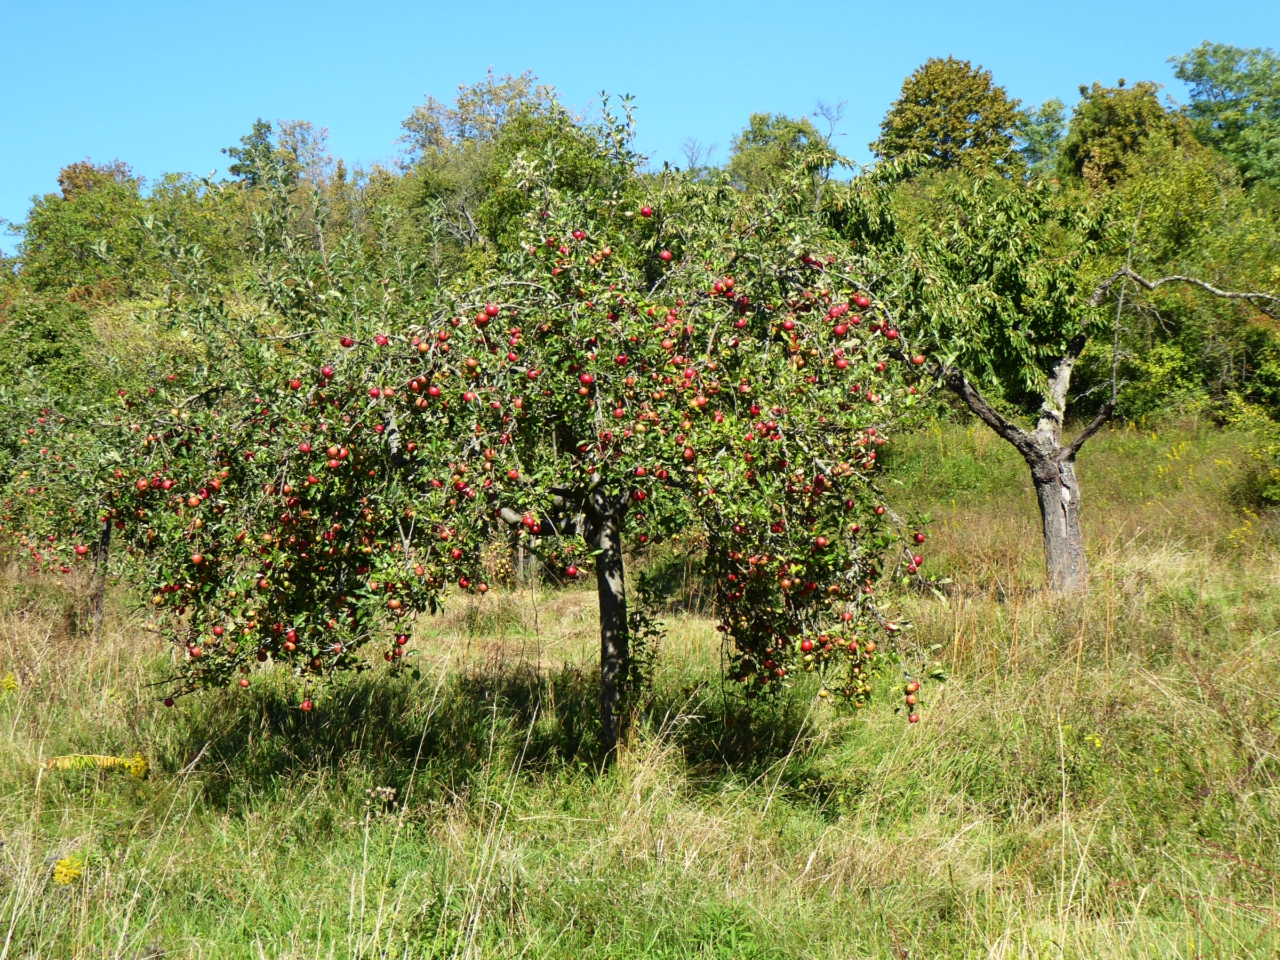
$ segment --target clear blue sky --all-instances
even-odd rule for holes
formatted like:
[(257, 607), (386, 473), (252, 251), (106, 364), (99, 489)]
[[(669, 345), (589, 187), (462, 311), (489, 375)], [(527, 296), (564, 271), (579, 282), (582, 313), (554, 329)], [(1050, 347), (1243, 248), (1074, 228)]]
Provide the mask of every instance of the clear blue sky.
[[(500, 73), (533, 70), (572, 106), (589, 107), (601, 90), (637, 96), (640, 148), (658, 160), (680, 160), (682, 142), (691, 137), (719, 145), (718, 158), (752, 111), (809, 114), (816, 100), (847, 101), (841, 149), (854, 159), (867, 159), (866, 145), (905, 75), (929, 56), (953, 55), (980, 63), (1025, 104), (1056, 96), (1072, 103), (1081, 82), (1152, 79), (1165, 83), (1175, 98), (1184, 94), (1165, 61), (1206, 38), (1243, 46), (1280, 46), (1280, 1), (1187, 2), (1180, 0), (1079, 0), (1073, 3), (864, 2), (678, 2), (434, 3), (259, 0), (249, 3), (0, 0), (5, 52), (0, 64), (0, 217), (21, 222), (33, 195), (53, 191), (58, 168), (78, 159), (123, 160), (149, 179), (167, 171), (205, 173), (226, 168), (220, 148), (236, 142), (256, 118), (303, 118), (330, 129), (334, 156), (365, 165), (394, 156), (400, 122), (427, 93), (447, 100), (459, 83), (477, 81), (491, 65)], [(0, 247), (12, 251), (14, 238), (2, 237)]]

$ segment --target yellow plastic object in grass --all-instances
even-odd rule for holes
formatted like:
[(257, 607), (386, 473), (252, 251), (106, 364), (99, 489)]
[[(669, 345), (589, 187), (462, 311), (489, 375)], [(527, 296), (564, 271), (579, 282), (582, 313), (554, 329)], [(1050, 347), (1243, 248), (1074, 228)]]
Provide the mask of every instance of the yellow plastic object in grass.
[(70, 770), (123, 768), (135, 777), (142, 778), (146, 776), (149, 770), (149, 762), (138, 752), (132, 757), (121, 757), (102, 755), (71, 755), (48, 758), (44, 763), (47, 770)]

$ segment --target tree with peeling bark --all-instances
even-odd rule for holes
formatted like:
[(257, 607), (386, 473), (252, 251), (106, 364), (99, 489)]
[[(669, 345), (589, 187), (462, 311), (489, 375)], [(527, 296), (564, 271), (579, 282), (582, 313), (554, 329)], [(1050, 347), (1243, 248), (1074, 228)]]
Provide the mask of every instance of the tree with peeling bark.
[(923, 538), (901, 539), (877, 483), (878, 453), (902, 410), (914, 404), (919, 367), (900, 357), (901, 334), (856, 269), (852, 247), (813, 215), (812, 172), (797, 166), (790, 191), (745, 196), (724, 181), (636, 174), (625, 124), (607, 124), (594, 132), (616, 175), (592, 191), (567, 196), (552, 186), (556, 152), (520, 158), (511, 176), (530, 199), (520, 244), (489, 270), (442, 285), (398, 249), (394, 225), (382, 211), (338, 230), (330, 224), (321, 191), (305, 197), (266, 171), (263, 202), (252, 224), (248, 280), (233, 290), (208, 273), (200, 250), (157, 223), (155, 234), (177, 280), (167, 320), (201, 346), (148, 388), (89, 410), (61, 410), (52, 402), (30, 423), (21, 466), (4, 496), (5, 522), (37, 565), (57, 571), (106, 554), (148, 593), (156, 628), (174, 639), (182, 653), (168, 701), (209, 686), (249, 685), (251, 672), (274, 661), (292, 670), (306, 686), (367, 663), (361, 652), (372, 646), (401, 668), (415, 616), (436, 611), (448, 595), (487, 593), (479, 552), (496, 537), (512, 537), (543, 553), (569, 578), (594, 559), (600, 610), (600, 737), (606, 756), (618, 745), (635, 668), (630, 640), (645, 615), (627, 606), (625, 557), (678, 534), (701, 542), (733, 676), (749, 697), (782, 689), (798, 671), (820, 674), (822, 695), (865, 704), (878, 649), (897, 647), (901, 626), (880, 608), (875, 589), (887, 570), (919, 569)]
[[(1215, 296), (1243, 301), (1266, 313), (1280, 302), (1273, 294), (1230, 292), (1188, 275), (1146, 280), (1126, 263), (1098, 281), (1096, 264), (1116, 255), (1115, 230), (1107, 225), (1103, 208), (1083, 204), (1044, 181), (1024, 183), (988, 178), (947, 183), (927, 230), (901, 235), (878, 254), (889, 278), (886, 297), (903, 305), (902, 325), (917, 341), (931, 344), (939, 359), (934, 372), (974, 415), (1015, 448), (1029, 467), (1041, 512), (1048, 588), (1064, 594), (1086, 589), (1087, 567), (1081, 518), (1082, 494), (1075, 467), (1080, 451), (1117, 410), (1114, 365), (1110, 394), (1073, 439), (1064, 434), (1070, 405), (1084, 399), (1072, 393), (1072, 374), (1090, 343), (1105, 340), (1114, 357), (1118, 350), (1119, 319), (1127, 291), (1151, 291), (1168, 284), (1185, 284)], [(1030, 429), (1017, 422), (1021, 411), (1032, 412), (1035, 423)], [(1104, 309), (1115, 296), (1116, 310)]]

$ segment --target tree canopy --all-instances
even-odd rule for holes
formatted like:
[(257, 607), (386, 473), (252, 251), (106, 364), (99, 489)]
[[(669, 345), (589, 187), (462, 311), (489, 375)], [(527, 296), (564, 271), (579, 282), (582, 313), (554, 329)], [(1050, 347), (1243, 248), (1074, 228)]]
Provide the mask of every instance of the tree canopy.
[(1247, 185), (1261, 182), (1280, 183), (1280, 55), (1270, 48), (1244, 48), (1206, 41), (1190, 52), (1171, 59), (1177, 78), (1191, 85), (1191, 101), (1185, 110), (1200, 141), (1220, 151), (1236, 164)]
[[(1068, 503), (1077, 565), (1050, 569), (1051, 585), (1073, 589), (1084, 581), (1074, 456), (1116, 408), (1139, 415), (1172, 403), (1253, 406), (1280, 421), (1280, 351), (1272, 328), (1280, 207), (1214, 138), (1231, 125), (1161, 105), (1155, 83), (1083, 88), (1064, 137), (1061, 101), (1025, 110), (979, 66), (949, 57), (921, 65), (885, 117), (875, 166), (837, 177), (844, 160), (809, 118), (753, 113), (723, 167), (657, 168), (635, 152), (630, 111), (576, 117), (530, 74), (485, 77), (446, 105), (431, 98), (405, 121), (407, 152), (396, 166), (350, 171), (329, 156), (325, 131), (303, 121), (258, 121), (233, 149), (229, 180), (166, 176), (148, 187), (122, 163), (67, 166), (58, 193), (36, 199), (0, 291), (0, 469), (4, 525), (36, 565), (59, 570), (93, 559), (136, 582), (182, 654), (174, 692), (242, 681), (260, 663), (279, 662), (310, 682), (362, 664), (370, 645), (396, 663), (413, 617), (431, 613), (450, 595), (485, 592), (482, 551), (493, 544), (525, 543), (559, 577), (596, 565), (602, 625), (602, 728), (609, 732), (635, 662), (628, 643), (648, 636), (647, 601), (627, 606), (625, 566), (658, 546), (692, 542), (725, 638), (728, 675), (756, 697), (808, 671), (853, 705), (866, 701), (876, 644), (909, 650), (882, 591), (921, 572), (924, 520), (895, 512), (881, 452), (900, 427), (929, 411), (943, 386), (1018, 449), (1031, 467), (1047, 531)], [(1064, 432), (1071, 414), (1097, 415), (1070, 444)], [(1264, 124), (1265, 111), (1251, 106), (1230, 123)], [(1245, 57), (1235, 71), (1271, 69)]]
[(1181, 131), (1177, 120), (1160, 103), (1158, 97), (1159, 85), (1144, 80), (1128, 87), (1122, 79), (1116, 87), (1105, 87), (1096, 82), (1090, 87), (1080, 86), (1081, 100), (1074, 108), (1067, 134), (1060, 148), (1060, 165), (1064, 174), (1080, 178), (1091, 187), (1113, 184), (1124, 177), (1133, 159), (1151, 138), (1166, 138), (1176, 143)]
[(904, 81), (899, 98), (894, 101), (881, 124), (880, 137), (869, 146), (877, 156), (892, 159), (915, 152), (929, 158), (944, 170), (962, 166), (972, 169), (990, 166), (1003, 167), (1017, 166), (1017, 156), (1013, 149), (1018, 126), (1020, 101), (1009, 97), (1007, 91), (994, 83), (991, 73), (964, 60), (930, 58)]

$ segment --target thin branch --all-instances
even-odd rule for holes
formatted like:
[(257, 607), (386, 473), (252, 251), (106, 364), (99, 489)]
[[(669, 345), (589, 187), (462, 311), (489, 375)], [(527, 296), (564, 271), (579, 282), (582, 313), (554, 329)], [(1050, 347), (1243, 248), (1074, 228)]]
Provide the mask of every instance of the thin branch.
[[(1121, 282), (1121, 288), (1118, 301), (1113, 337), (1113, 351), (1111, 375), (1111, 404), (1113, 408), (1117, 400), (1118, 384), (1117, 386), (1121, 319), (1125, 295), (1125, 278)], [(1132, 252), (1145, 203), (1145, 198), (1140, 205), (1135, 221), (1126, 257), (1125, 270), (1131, 270)]]
[(1279, 319), (1276, 314), (1262, 305), (1260, 301), (1280, 306), (1280, 295), (1257, 292), (1242, 292), (1222, 290), (1198, 278), (1181, 275), (1170, 275), (1152, 281), (1144, 278), (1127, 266), (1120, 269), (1099, 284), (1089, 299), (1089, 305), (1095, 307), (1100, 306), (1105, 299), (1110, 289), (1116, 282), (1127, 278), (1150, 292), (1167, 283), (1184, 283), (1199, 287), (1213, 295), (1225, 299), (1246, 301), (1268, 316)]
[(1111, 418), (1116, 406), (1114, 398), (1107, 402), (1099, 413), (1081, 432), (1058, 458), (1062, 462), (1073, 460), (1085, 443), (1105, 425)]

